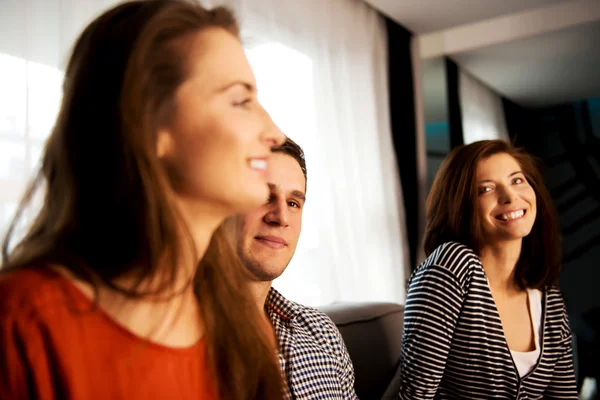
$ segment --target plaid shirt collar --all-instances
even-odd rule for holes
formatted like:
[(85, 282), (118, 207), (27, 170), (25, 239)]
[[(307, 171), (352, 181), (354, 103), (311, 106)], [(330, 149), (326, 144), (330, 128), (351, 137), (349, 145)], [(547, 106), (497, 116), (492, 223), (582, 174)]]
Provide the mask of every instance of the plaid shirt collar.
[(294, 320), (300, 311), (299, 306), (295, 303), (288, 300), (283, 296), (275, 289), (271, 287), (267, 296), (265, 304), (270, 319), (273, 320), (273, 314), (277, 315), (288, 323)]

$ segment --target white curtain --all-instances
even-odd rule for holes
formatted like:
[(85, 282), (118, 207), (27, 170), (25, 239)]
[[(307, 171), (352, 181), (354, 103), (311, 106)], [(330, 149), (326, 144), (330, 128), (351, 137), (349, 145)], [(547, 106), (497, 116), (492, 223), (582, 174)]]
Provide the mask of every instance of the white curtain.
[(459, 95), (462, 115), (463, 135), (464, 143), (468, 144), (476, 141), (490, 139), (496, 139), (509, 140), (501, 97), (497, 93), (462, 69), (461, 67), (459, 70)]
[[(281, 128), (305, 149), (308, 169), (308, 186), (303, 229), (297, 252), (287, 271), (274, 285), (291, 299), (313, 306), (339, 301), (386, 301), (403, 302), (408, 256), (400, 183), (392, 143), (389, 119), (385, 24), (379, 15), (360, 0), (204, 0), (205, 5), (226, 4), (235, 10), (241, 23), (248, 55), (257, 77), (260, 99)], [(0, 63), (0, 137), (0, 154), (12, 156), (5, 173), (0, 169), (0, 204), (5, 222), (15, 208), (25, 178), (30, 176), (32, 164), (39, 158), (40, 146), (50, 129), (60, 97), (60, 81), (67, 51), (78, 32), (93, 16), (116, 1), (108, 0), (28, 0), (15, 2), (0, 2), (3, 38), (19, 36), (21, 42), (0, 48), (0, 57), (7, 57), (15, 66)], [(35, 83), (31, 69), (34, 62), (51, 71), (54, 79)], [(15, 158), (16, 151), (1, 139), (8, 135), (24, 155)], [(44, 119), (38, 119), (32, 103), (39, 103), (39, 113), (46, 113)], [(14, 74), (18, 69), (24, 77), (16, 84)], [(4, 135), (4, 126), (13, 123), (12, 131)], [(10, 86), (10, 94), (5, 94), (4, 85)], [(15, 106), (16, 98), (25, 99)], [(40, 133), (33, 141), (33, 131)], [(37, 92), (33, 87), (42, 84)], [(12, 8), (8, 14), (3, 9)], [(4, 167), (4, 155), (0, 167)]]
[(310, 305), (319, 305), (337, 301), (385, 301), (404, 302), (406, 270), (409, 266), (400, 183), (392, 144), (388, 100), (387, 67), (387, 39), (384, 20), (361, 0), (216, 0), (206, 3), (230, 5), (240, 17), (251, 63), (256, 73), (260, 99), (284, 132), (302, 146), (306, 152), (308, 173), (308, 187), (303, 229), (298, 250), (288, 269), (274, 284), (286, 297)]

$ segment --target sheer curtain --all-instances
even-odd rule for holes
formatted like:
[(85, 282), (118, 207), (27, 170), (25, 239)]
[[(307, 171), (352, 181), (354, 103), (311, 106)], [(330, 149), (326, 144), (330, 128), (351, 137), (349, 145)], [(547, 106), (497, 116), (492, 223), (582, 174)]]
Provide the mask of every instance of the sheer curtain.
[[(321, 305), (336, 301), (357, 301), (378, 300), (403, 302), (408, 256), (399, 178), (391, 140), (387, 87), (385, 26), (381, 18), (360, 0), (207, 0), (201, 2), (207, 5), (226, 4), (235, 10), (240, 20), (249, 58), (257, 76), (260, 98), (279, 126), (305, 149), (308, 167), (308, 199), (304, 213), (304, 225), (297, 253), (285, 274), (274, 285), (291, 299), (310, 305)], [(4, 231), (13, 214), (24, 187), (39, 159), (40, 151), (54, 121), (61, 96), (62, 73), (70, 47), (81, 29), (96, 15), (117, 0), (20, 0), (16, 1), (0, 1), (0, 47), (0, 232)]]
[(336, 301), (387, 301), (404, 302), (405, 281), (409, 255), (405, 231), (404, 213), (398, 171), (391, 138), (387, 76), (387, 39), (384, 20), (361, 0), (214, 0), (204, 2), (210, 4), (225, 4), (233, 8), (241, 20), (249, 57), (257, 77), (259, 97), (282, 130), (301, 145), (306, 153), (308, 172), (307, 201), (303, 218), (303, 229), (297, 253), (286, 271), (273, 285), (289, 298), (310, 305), (321, 305)]
[(480, 140), (491, 139), (496, 139), (509, 140), (504, 111), (501, 97), (494, 91), (462, 69), (459, 69), (459, 94), (462, 113), (463, 135), (464, 143), (467, 144)]

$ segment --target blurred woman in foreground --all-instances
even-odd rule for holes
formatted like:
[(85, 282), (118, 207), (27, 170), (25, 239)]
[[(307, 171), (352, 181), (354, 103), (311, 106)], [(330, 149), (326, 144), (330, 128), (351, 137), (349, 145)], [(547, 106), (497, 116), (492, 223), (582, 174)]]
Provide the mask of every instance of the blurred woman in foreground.
[[(4, 244), (0, 294), (0, 399), (139, 399), (162, 398), (195, 399), (268, 399), (281, 397), (281, 380), (274, 347), (243, 283), (243, 270), (218, 225), (227, 217), (261, 205), (268, 196), (265, 173), (271, 149), (284, 141), (284, 137), (257, 101), (255, 80), (240, 43), (236, 21), (230, 12), (220, 7), (209, 11), (192, 2), (164, 0), (126, 1), (100, 15), (86, 28), (76, 42), (65, 73), (63, 101), (56, 124), (44, 151), (40, 173), (25, 197)], [(15, 244), (11, 242), (15, 227), (39, 186), (46, 186), (43, 206), (24, 238)]]

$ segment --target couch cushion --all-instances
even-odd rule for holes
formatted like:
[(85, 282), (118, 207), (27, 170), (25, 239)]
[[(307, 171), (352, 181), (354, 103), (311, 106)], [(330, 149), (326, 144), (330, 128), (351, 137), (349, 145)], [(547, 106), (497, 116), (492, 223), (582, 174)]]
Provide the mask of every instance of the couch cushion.
[(393, 380), (399, 365), (403, 327), (404, 307), (398, 304), (390, 303), (335, 303), (320, 309), (329, 316), (339, 329), (343, 338), (353, 363), (356, 377), (355, 388), (357, 395), (361, 400), (380, 399), (387, 393), (393, 393), (397, 396), (398, 388), (390, 387), (390, 383), (394, 386), (398, 383), (397, 379)]

